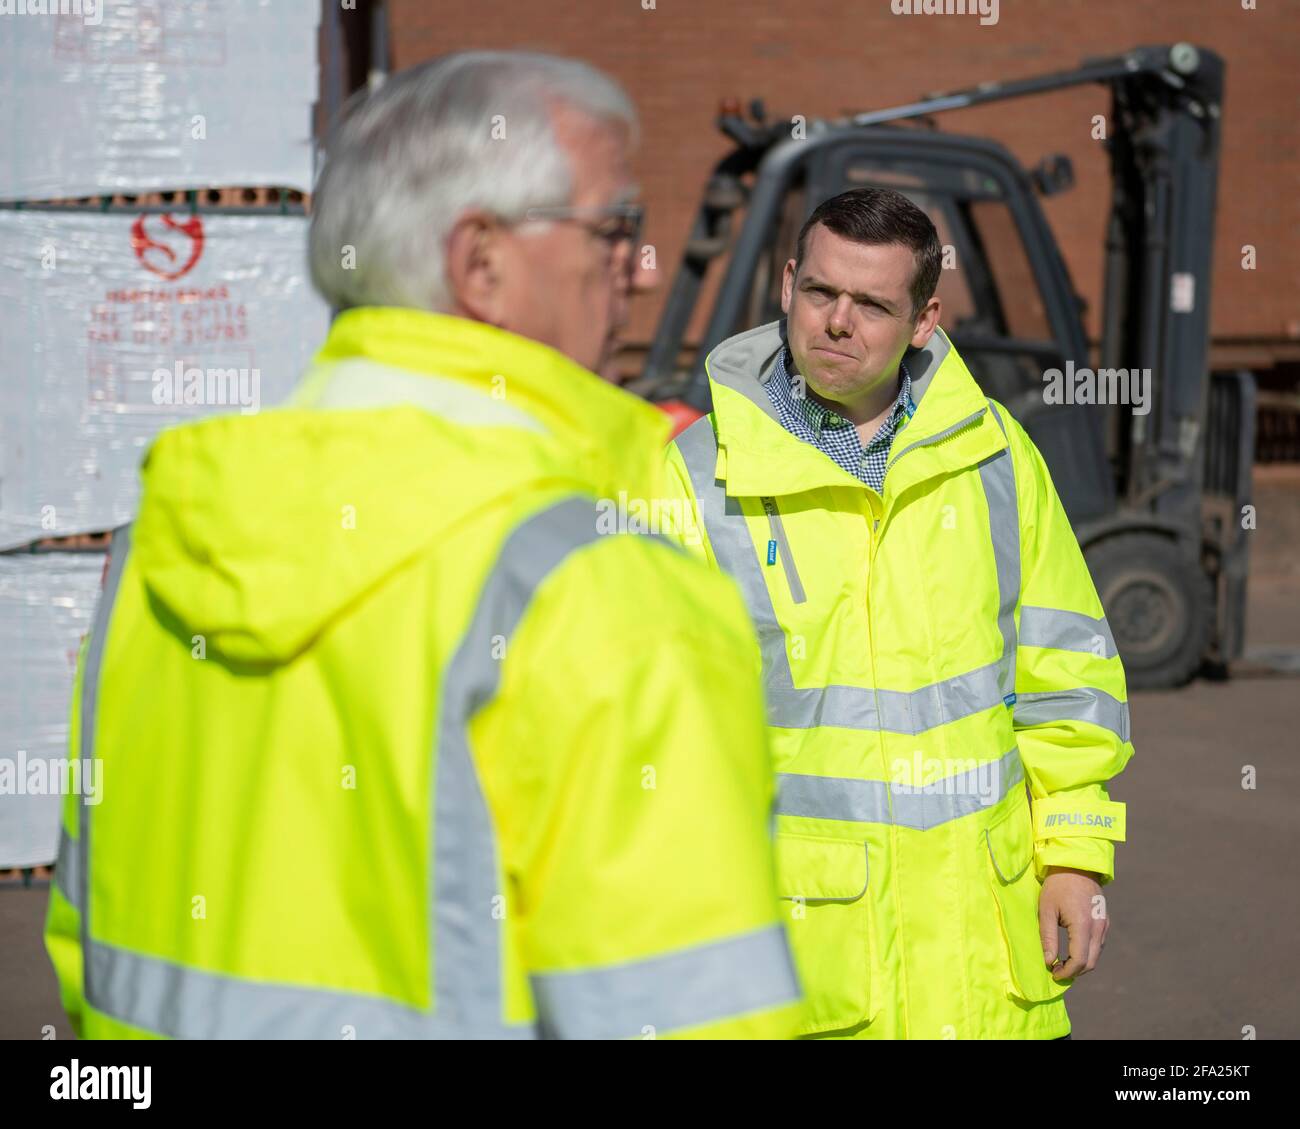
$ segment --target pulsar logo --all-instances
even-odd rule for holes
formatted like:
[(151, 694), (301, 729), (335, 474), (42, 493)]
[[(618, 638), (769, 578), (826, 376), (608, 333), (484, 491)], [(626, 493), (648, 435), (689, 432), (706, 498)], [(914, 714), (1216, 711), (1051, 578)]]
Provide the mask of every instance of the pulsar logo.
[(1114, 817), (1106, 817), (1091, 813), (1065, 813), (1045, 815), (1044, 822), (1045, 827), (1069, 825), (1101, 826), (1107, 828), (1113, 828)]
[(203, 250), (204, 234), (200, 217), (192, 214), (180, 222), (168, 214), (156, 215), (141, 214), (133, 223), (131, 229), (131, 243), (135, 254), (145, 268), (167, 280), (174, 281), (189, 272), (198, 261)]

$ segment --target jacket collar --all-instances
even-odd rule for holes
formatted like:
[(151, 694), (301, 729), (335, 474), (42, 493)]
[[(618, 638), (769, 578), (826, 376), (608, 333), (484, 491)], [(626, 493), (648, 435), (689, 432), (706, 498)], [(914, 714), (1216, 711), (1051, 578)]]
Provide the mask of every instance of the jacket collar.
[[(789, 433), (780, 423), (766, 388), (787, 337), (784, 318), (733, 337), (719, 344), (705, 361), (713, 395), (715, 424), (725, 461), (721, 466), (731, 496), (778, 496), (826, 486), (866, 487), (818, 450)], [(987, 401), (945, 333), (938, 328), (923, 348), (909, 348), (904, 358), (911, 376), (915, 414), (894, 436), (885, 483), (886, 497), (928, 478), (972, 465), (1007, 446), (1000, 428), (990, 416)]]
[[(337, 317), (307, 379), (317, 382), (340, 363), (364, 359), (414, 374), (456, 381), (530, 416), (556, 441), (598, 494), (615, 496), (620, 489), (655, 497), (661, 474), (661, 453), (672, 427), (667, 416), (637, 397), (604, 380), (546, 345), (486, 324), (459, 317), (395, 307), (363, 307), (346, 310)], [(311, 400), (310, 388), (298, 396), (300, 403)]]

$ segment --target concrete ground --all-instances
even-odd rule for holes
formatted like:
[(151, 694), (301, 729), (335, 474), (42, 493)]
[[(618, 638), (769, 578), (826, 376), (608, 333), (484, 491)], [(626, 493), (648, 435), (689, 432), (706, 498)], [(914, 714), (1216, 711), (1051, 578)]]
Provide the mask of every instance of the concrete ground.
[[(1300, 904), (1295, 867), (1300, 836), (1300, 502), (1300, 466), (1257, 467), (1254, 488), (1257, 523), (1252, 549), (1245, 659), (1229, 682), (1196, 681), (1177, 691), (1134, 694), (1130, 702), (1135, 757), (1112, 788), (1112, 796), (1129, 804), (1129, 841), (1118, 848), (1116, 878), (1107, 891), (1112, 924), (1102, 963), (1066, 993), (1076, 1038), (1241, 1039), (1247, 1026), (1260, 1038), (1300, 1038), (1300, 979), (1287, 972), (1286, 939), (1300, 930)], [(1251, 659), (1289, 655), (1293, 676), (1263, 674), (1264, 664)], [(1247, 766), (1254, 767), (1255, 788), (1242, 788)]]
[[(1259, 663), (1248, 663), (1228, 682), (1197, 681), (1177, 691), (1133, 694), (1131, 708), (1135, 758), (1112, 788), (1112, 796), (1129, 804), (1129, 840), (1117, 850), (1117, 878), (1107, 891), (1112, 925), (1101, 965), (1071, 988), (1066, 997), (1077, 1038), (1241, 1039), (1247, 1027), (1260, 1039), (1300, 1038), (1300, 979), (1292, 973), (1287, 938), (1300, 934), (1300, 899), (1296, 898), (1300, 790), (1300, 677), (1264, 674)], [(1288, 651), (1300, 657), (1300, 467), (1264, 468), (1256, 473), (1257, 514), (1247, 635), (1247, 655)], [(44, 1025), (53, 1025), (59, 1038), (71, 1037), (40, 937), (47, 891), (0, 886), (0, 1038), (41, 1038)], [(1246, 770), (1253, 769), (1255, 787), (1243, 788)]]

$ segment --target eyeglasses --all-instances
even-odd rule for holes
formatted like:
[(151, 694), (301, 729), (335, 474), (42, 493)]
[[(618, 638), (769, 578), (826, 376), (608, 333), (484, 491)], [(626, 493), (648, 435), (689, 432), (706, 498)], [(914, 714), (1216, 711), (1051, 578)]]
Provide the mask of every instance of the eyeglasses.
[(612, 250), (626, 243), (634, 249), (638, 246), (645, 216), (645, 206), (640, 204), (615, 204), (601, 207), (584, 207), (562, 206), (529, 208), (523, 213), (526, 220), (543, 220), (577, 223), (598, 238), (606, 242)]

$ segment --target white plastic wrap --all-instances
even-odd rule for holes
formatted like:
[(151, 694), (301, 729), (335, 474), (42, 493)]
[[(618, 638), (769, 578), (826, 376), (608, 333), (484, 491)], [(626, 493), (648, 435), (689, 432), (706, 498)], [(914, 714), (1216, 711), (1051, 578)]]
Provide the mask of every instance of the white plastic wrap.
[(306, 219), (293, 216), (102, 215), (53, 211), (0, 211), (0, 550), (51, 537), (107, 530), (133, 518), (138, 497), (138, 467), (147, 445), (162, 427), (217, 412), (252, 411), (282, 403), (326, 335), (330, 313), (306, 278)]
[(0, 850), (0, 869), (50, 864), (57, 854), (62, 796), (49, 788), (63, 774), (51, 771), (50, 763), (69, 759), (68, 724), (76, 659), (82, 636), (90, 631), (104, 565), (103, 553), (53, 553), (49, 554), (0, 556), (0, 763)]
[(0, 136), (0, 199), (45, 199), (222, 185), (272, 185), (309, 190), (312, 171), (312, 109), (318, 90), (317, 31), (320, 3), (310, 0), (6, 0), (11, 13), (0, 17), (0, 104), (5, 110)]

